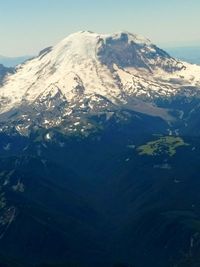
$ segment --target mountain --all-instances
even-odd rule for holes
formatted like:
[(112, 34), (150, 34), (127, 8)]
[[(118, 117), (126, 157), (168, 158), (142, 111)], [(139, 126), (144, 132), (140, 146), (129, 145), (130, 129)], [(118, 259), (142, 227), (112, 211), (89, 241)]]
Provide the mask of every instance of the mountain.
[[(96, 114), (112, 112), (117, 109), (126, 109), (154, 116), (158, 116), (167, 121), (173, 120), (173, 116), (169, 115), (169, 110), (156, 104), (160, 99), (173, 99), (180, 95), (191, 96), (200, 94), (198, 88), (200, 81), (199, 76), (200, 70), (199, 66), (181, 62), (176, 60), (150, 42), (149, 40), (124, 32), (112, 35), (100, 35), (89, 32), (79, 32), (66, 38), (53, 48), (46, 49), (39, 56), (18, 67), (16, 73), (7, 80), (2, 87), (0, 93), (1, 103), (7, 103), (0, 107), (0, 118), (2, 130), (6, 122), (6, 129), (10, 125), (14, 126), (16, 130), (28, 135), (35, 124), (46, 129), (65, 124), (62, 128), (69, 132), (81, 127), (86, 131), (94, 129), (87, 117)], [(79, 113), (84, 114), (84, 121)], [(38, 117), (38, 112), (43, 114)]]
[(177, 60), (145, 38), (128, 32), (121, 32), (109, 35), (85, 31), (72, 34), (55, 46), (44, 49), (37, 57), (17, 67), (15, 73), (5, 78), (0, 89), (0, 264), (9, 267), (19, 266), (24, 267), (60, 266), (97, 267), (129, 266), (144, 267), (148, 266), (161, 267), (198, 267), (200, 262), (200, 224), (199, 189), (200, 131), (199, 127), (200, 115), (200, 66), (191, 64)]
[(29, 56), (13, 57), (7, 57), (0, 55), (0, 64), (1, 64), (7, 67), (14, 67), (24, 62), (32, 57), (33, 56)]

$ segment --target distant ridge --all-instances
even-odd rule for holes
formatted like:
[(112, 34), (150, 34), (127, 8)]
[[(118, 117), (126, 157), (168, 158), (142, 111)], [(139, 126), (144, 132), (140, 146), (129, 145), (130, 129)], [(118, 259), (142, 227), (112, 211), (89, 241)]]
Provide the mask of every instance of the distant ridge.
[(14, 57), (7, 57), (0, 55), (0, 64), (2, 64), (6, 67), (14, 67), (22, 63), (28, 59), (32, 57), (33, 56), (30, 56), (26, 55), (28, 56)]

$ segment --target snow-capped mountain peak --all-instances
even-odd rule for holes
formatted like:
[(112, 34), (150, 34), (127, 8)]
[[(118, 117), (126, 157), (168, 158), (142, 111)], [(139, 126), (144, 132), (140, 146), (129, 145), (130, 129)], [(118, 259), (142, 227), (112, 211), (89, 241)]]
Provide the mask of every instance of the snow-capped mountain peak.
[[(62, 121), (63, 116), (67, 116), (72, 113), (74, 109), (84, 110), (88, 112), (90, 110), (99, 110), (104, 111), (110, 106), (120, 107), (129, 103), (131, 99), (138, 99), (144, 101), (152, 101), (159, 97), (169, 97), (181, 92), (187, 85), (197, 87), (200, 85), (200, 67), (178, 61), (170, 56), (147, 39), (125, 31), (112, 34), (99, 34), (88, 31), (83, 31), (72, 34), (53, 47), (50, 47), (41, 51), (38, 57), (28, 61), (24, 64), (18, 66), (15, 74), (8, 76), (0, 90), (0, 99), (1, 101), (0, 112), (2, 118), (8, 120), (10, 114), (16, 114), (16, 108), (21, 115), (28, 110), (39, 107), (37, 114), (45, 108), (45, 112), (61, 105), (59, 121)], [(57, 100), (52, 101), (53, 98)]]

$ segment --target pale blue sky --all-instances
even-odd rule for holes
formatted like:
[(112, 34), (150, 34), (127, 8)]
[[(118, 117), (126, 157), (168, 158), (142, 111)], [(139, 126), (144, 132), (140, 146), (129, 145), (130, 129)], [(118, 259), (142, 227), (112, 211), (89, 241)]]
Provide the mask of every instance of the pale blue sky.
[(103, 0), (0, 0), (0, 54), (8, 56), (15, 56), (29, 54), (35, 54), (40, 50), (47, 46), (54, 44), (69, 34), (81, 30), (90, 30), (101, 33), (107, 33), (125, 30), (141, 34), (149, 38), (154, 42), (163, 46), (173, 45), (177, 46), (182, 45), (191, 45), (195, 44), (200, 45), (200, 0)]

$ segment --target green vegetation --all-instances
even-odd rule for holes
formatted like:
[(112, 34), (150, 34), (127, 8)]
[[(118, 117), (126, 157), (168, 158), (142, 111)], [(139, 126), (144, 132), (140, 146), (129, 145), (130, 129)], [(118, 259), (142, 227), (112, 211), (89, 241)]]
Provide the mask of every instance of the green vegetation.
[(164, 136), (154, 141), (151, 141), (147, 143), (144, 145), (138, 147), (137, 150), (139, 153), (139, 155), (144, 155), (155, 156), (164, 153), (170, 156), (174, 156), (178, 147), (187, 146), (190, 144), (185, 143), (183, 139), (181, 137), (173, 136)]

